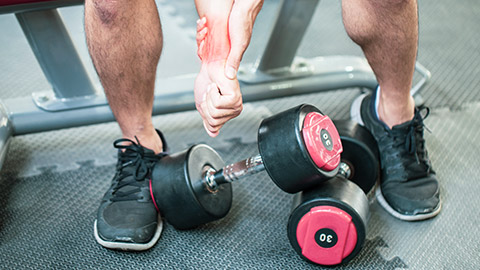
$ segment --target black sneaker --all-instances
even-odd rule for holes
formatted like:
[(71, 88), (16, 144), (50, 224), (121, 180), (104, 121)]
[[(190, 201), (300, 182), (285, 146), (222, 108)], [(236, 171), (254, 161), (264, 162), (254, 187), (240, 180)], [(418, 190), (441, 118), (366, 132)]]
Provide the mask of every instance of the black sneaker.
[[(118, 149), (118, 160), (116, 168), (116, 173), (108, 190), (105, 194), (99, 207), (94, 227), (94, 234), (98, 243), (106, 248), (137, 251), (149, 249), (158, 241), (163, 228), (162, 220), (152, 200), (150, 191), (151, 171), (155, 163), (167, 154), (163, 153), (157, 155), (151, 150), (140, 145), (140, 142), (134, 142), (128, 139), (119, 139), (114, 142), (114, 147)], [(167, 149), (165, 141), (161, 133), (157, 131), (162, 140), (164, 149)], [(130, 145), (122, 145), (126, 142), (130, 143)]]
[(422, 220), (434, 217), (440, 212), (441, 206), (439, 194), (439, 184), (428, 157), (423, 136), (424, 128), (423, 120), (428, 116), (429, 109), (425, 108), (426, 114), (422, 116), (423, 110), (416, 109), (414, 119), (396, 126), (391, 129), (377, 118), (375, 106), (376, 90), (373, 95), (364, 94), (354, 101), (351, 108), (351, 118), (365, 127), (373, 134), (377, 142), (380, 154), (381, 174), (380, 187), (376, 191), (377, 200), (384, 209), (394, 216), (402, 220), (411, 221)]

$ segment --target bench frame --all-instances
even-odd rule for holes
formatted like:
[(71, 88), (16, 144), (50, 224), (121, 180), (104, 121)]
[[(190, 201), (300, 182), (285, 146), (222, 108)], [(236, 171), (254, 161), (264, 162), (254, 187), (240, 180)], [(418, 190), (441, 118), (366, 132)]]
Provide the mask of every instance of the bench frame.
[[(109, 107), (104, 94), (93, 85), (84, 67), (57, 9), (61, 7), (83, 4), (81, 0), (57, 0), (10, 6), (0, 6), (0, 13), (14, 13), (52, 89), (48, 91), (33, 92), (31, 97), (13, 98), (0, 100), (0, 169), (3, 163), (12, 136), (27, 134), (114, 121), (114, 117)], [(242, 90), (244, 102), (255, 101), (345, 88), (358, 87), (372, 90), (376, 88), (377, 82), (373, 73), (365, 58), (353, 56), (331, 56), (306, 59), (297, 57), (296, 53), (318, 4), (318, 0), (288, 1), (283, 1), (264, 52), (254, 64), (242, 64), (238, 74)], [(156, 80), (162, 89), (169, 89), (170, 93), (155, 92), (153, 115), (164, 114), (195, 109), (193, 89), (195, 76), (191, 75)], [(430, 78), (430, 72), (417, 62), (416, 71), (423, 77), (411, 90), (417, 101), (421, 100), (419, 93)]]

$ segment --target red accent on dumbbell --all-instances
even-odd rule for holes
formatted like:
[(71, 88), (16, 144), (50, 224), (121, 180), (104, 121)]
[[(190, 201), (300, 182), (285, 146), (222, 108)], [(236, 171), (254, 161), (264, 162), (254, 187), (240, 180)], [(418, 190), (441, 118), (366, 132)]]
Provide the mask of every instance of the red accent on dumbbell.
[[(305, 118), (302, 131), (305, 144), (308, 152), (313, 161), (318, 167), (327, 171), (332, 171), (340, 164), (340, 155), (343, 150), (339, 134), (332, 120), (327, 116), (317, 112), (309, 112)], [(326, 136), (326, 138), (322, 138), (322, 136)]]
[[(296, 233), (297, 241), (302, 251), (302, 255), (311, 261), (318, 264), (325, 265), (335, 265), (341, 263), (343, 259), (350, 255), (356, 246), (357, 238), (357, 232), (351, 216), (341, 209), (331, 206), (318, 206), (312, 208), (309, 212), (302, 217), (298, 224)], [(315, 238), (317, 232), (322, 229), (329, 229), (336, 233), (336, 243), (331, 247), (326, 248), (319, 245)], [(321, 239), (327, 241), (332, 238), (327, 238)]]

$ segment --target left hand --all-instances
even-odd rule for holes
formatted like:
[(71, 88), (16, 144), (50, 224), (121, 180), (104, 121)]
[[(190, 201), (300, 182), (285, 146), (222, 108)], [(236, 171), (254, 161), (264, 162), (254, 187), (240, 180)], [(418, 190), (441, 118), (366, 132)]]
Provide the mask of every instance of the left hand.
[(204, 126), (209, 136), (214, 137), (218, 135), (221, 128), (227, 121), (238, 116), (241, 112), (243, 108), (242, 97), (238, 80), (231, 80), (225, 77), (224, 72), (225, 61), (214, 61), (216, 62), (203, 63), (200, 72), (197, 77), (194, 85), (196, 107), (200, 114), (203, 120)]

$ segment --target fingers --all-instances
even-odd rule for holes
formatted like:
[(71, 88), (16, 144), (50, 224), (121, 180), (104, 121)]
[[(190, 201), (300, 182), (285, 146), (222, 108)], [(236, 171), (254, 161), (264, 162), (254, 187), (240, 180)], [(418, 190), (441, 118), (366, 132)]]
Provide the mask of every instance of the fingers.
[(208, 33), (208, 29), (206, 26), (206, 17), (202, 17), (201, 19), (197, 20), (197, 32), (196, 36), (197, 48), (197, 54), (200, 59), (203, 60), (205, 43), (205, 39)]
[(198, 20), (197, 21), (197, 32), (201, 31), (205, 26), (206, 25), (206, 21), (207, 21), (206, 17), (203, 17)]
[[(203, 120), (203, 125), (205, 130), (210, 137), (216, 137), (219, 133), (219, 129), (214, 128), (208, 124), (209, 123), (205, 120)], [(204, 103), (197, 103), (196, 106), (197, 110), (200, 114), (202, 118), (202, 119), (206, 119), (206, 116), (204, 112), (204, 107), (205, 109)]]
[(201, 42), (203, 42), (208, 32), (208, 28), (204, 27), (203, 29), (198, 32), (197, 33), (196, 38), (197, 46), (199, 46)]
[(219, 132), (219, 130), (213, 131), (211, 131), (211, 127), (209, 127), (207, 123), (205, 121), (203, 122), (204, 128), (209, 136), (213, 138), (217, 136), (218, 136)]
[(204, 55), (204, 53), (205, 41), (201, 41), (199, 45), (198, 44), (197, 55), (199, 58), (199, 59), (203, 61)]
[(200, 105), (200, 109), (199, 111), (204, 121), (204, 126), (208, 134), (212, 137), (218, 136), (219, 131), (224, 124), (233, 118), (237, 117), (239, 115), (243, 108), (241, 96), (222, 95), (216, 84), (209, 84), (205, 100)]
[(197, 46), (199, 46), (201, 42), (205, 39), (206, 35), (207, 35), (208, 29), (206, 26), (206, 17), (204, 17), (198, 20), (197, 21), (197, 31), (196, 38)]

